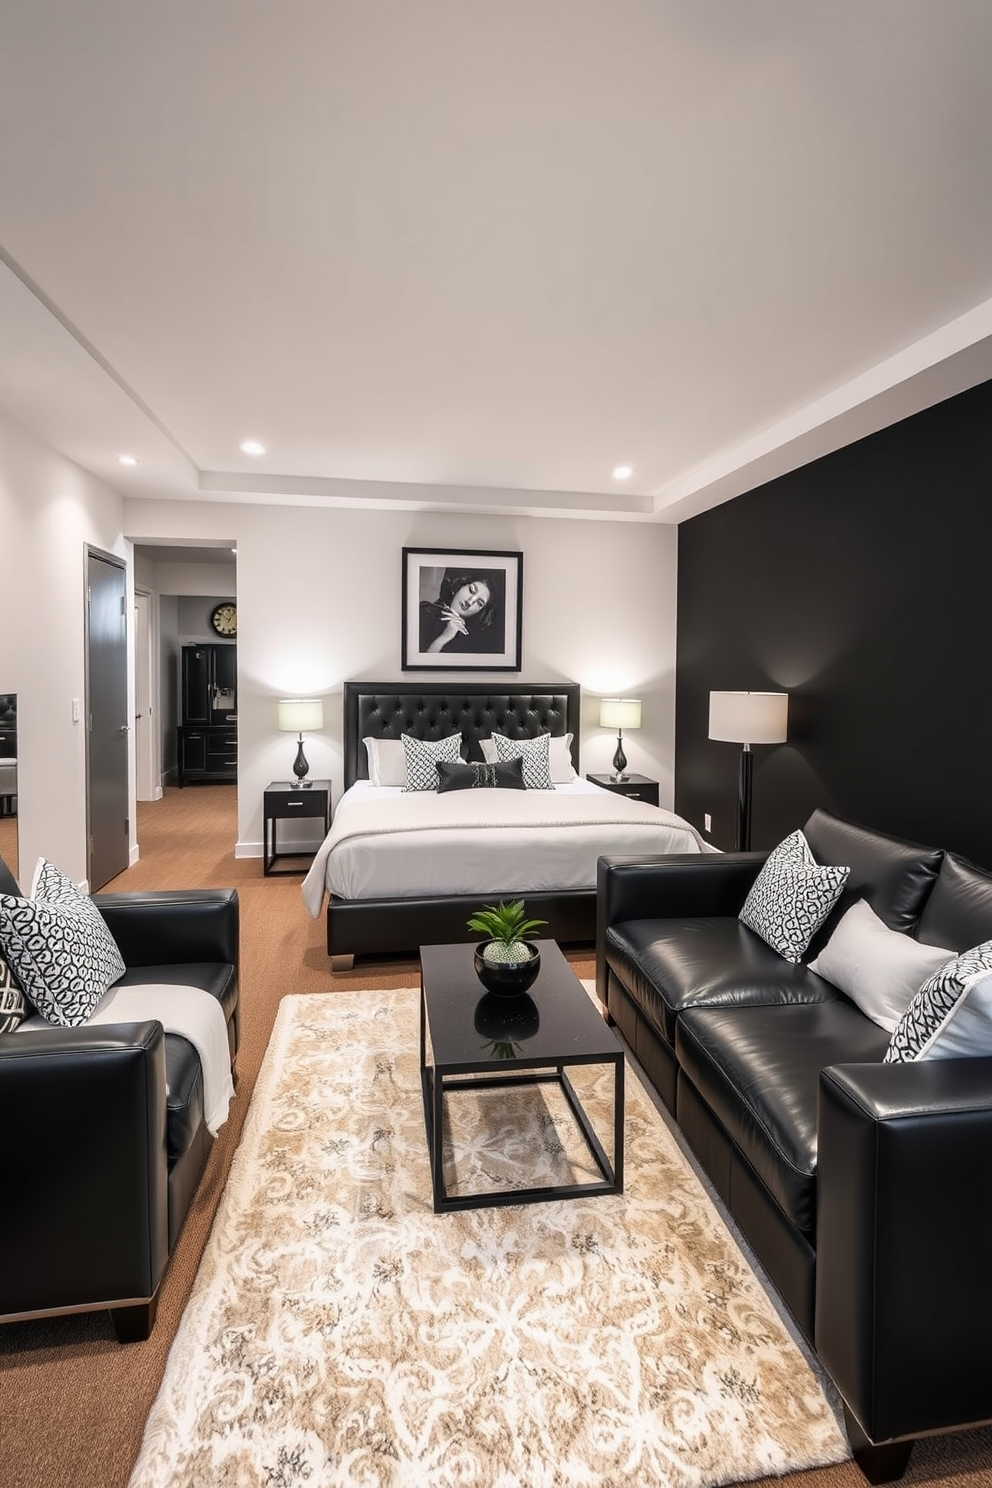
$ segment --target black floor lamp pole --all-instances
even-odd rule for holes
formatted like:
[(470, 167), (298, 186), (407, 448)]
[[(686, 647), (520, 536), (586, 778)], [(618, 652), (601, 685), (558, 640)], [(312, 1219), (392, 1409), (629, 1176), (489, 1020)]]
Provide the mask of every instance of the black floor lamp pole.
[(745, 742), (740, 756), (738, 790), (738, 816), (736, 838), (736, 851), (750, 851), (751, 843), (751, 805), (753, 762), (753, 754), (749, 744)]

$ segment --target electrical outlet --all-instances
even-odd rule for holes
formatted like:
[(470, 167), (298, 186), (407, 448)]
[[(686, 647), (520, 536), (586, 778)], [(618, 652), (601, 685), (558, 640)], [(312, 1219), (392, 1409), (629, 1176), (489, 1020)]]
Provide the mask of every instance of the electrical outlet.
[(704, 830), (709, 834), (712, 830), (712, 817), (710, 813), (704, 813)]

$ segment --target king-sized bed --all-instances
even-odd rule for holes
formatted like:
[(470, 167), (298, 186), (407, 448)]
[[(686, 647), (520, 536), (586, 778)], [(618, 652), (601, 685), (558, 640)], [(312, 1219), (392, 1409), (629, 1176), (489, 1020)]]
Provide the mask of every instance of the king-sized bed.
[[(344, 793), (336, 809), (332, 826), (302, 886), (308, 911), (316, 918), (327, 893), (327, 948), (333, 964), (344, 966), (355, 954), (415, 953), (419, 945), (472, 939), (466, 921), (481, 905), (508, 898), (525, 898), (529, 916), (548, 921), (539, 933), (565, 944), (595, 940), (596, 862), (607, 852), (695, 852), (711, 850), (690, 824), (673, 814), (594, 786), (579, 775), (580, 686), (574, 683), (518, 684), (511, 690), (469, 683), (345, 683), (344, 685)], [(540, 754), (546, 733), (552, 789), (404, 789), (408, 777), (389, 773), (404, 735), (436, 743), (460, 734), (460, 758), (482, 762), (492, 739), (524, 741), (521, 748)]]

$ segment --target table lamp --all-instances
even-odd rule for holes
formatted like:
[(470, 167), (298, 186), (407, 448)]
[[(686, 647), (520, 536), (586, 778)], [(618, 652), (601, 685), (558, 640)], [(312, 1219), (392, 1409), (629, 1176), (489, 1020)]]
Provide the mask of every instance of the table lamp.
[(323, 729), (323, 707), (321, 699), (283, 699), (278, 702), (278, 726), (281, 731), (297, 732), (299, 736), (297, 753), (293, 766), (293, 771), (297, 779), (297, 786), (301, 788), (311, 787), (313, 782), (307, 778), (309, 767), (303, 748), (303, 731), (311, 732)]
[(623, 729), (638, 729), (641, 725), (641, 701), (637, 699), (623, 698), (602, 698), (600, 702), (599, 719), (600, 726), (606, 728), (616, 728), (618, 732), (617, 748), (613, 760), (613, 779), (618, 782), (627, 780), (627, 760), (623, 749), (622, 734)]
[(787, 735), (788, 695), (784, 693), (723, 691), (711, 691), (708, 736), (713, 740), (741, 743), (738, 788), (738, 814), (735, 846), (737, 851), (750, 851), (751, 833), (751, 799), (753, 764), (752, 744), (770, 744), (786, 742)]

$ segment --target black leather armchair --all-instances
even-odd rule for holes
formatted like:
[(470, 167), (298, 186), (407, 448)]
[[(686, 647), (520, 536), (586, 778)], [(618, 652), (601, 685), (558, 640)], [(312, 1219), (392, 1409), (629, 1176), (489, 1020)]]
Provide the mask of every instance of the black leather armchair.
[[(202, 1076), (197, 1052), (187, 1040), (152, 1022), (17, 1031), (0, 1037), (0, 1179), (4, 1216), (0, 1229), (0, 1321), (109, 1308), (120, 1341), (147, 1337), (153, 1323), (160, 1283), (213, 1142), (204, 1120)], [(233, 1065), (238, 1043), (239, 901), (234, 889), (97, 895), (93, 897), (119, 946), (127, 968), (123, 984), (198, 985), (217, 997), (225, 1011)], [(0, 859), (0, 889), (16, 893), (16, 886)]]

